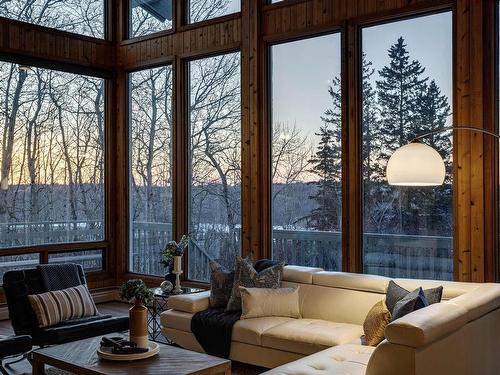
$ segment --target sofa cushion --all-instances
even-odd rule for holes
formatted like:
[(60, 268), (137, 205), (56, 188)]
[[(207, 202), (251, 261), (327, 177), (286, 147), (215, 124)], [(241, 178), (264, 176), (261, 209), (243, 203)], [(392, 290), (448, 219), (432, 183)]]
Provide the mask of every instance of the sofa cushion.
[(293, 318), (283, 317), (263, 317), (259, 318), (240, 320), (233, 325), (232, 338), (233, 341), (254, 345), (261, 345), (261, 337), (264, 332), (274, 327), (294, 320)]
[(365, 336), (366, 344), (370, 346), (375, 346), (379, 344), (385, 338), (384, 334), (385, 328), (391, 321), (391, 314), (386, 305), (385, 301), (381, 300), (373, 306), (373, 308), (369, 312), (363, 324), (363, 327)]
[(211, 291), (209, 300), (211, 308), (215, 308), (226, 307), (230, 297), (234, 280), (234, 271), (230, 271), (223, 268), (223, 266), (216, 262), (211, 260), (209, 263), (210, 273), (210, 289)]
[[(388, 286), (386, 296), (386, 303), (389, 310), (393, 315), (396, 303), (412, 292), (402, 287), (393, 281), (391, 280)], [(442, 285), (436, 287), (423, 290), (426, 300), (429, 305), (440, 302), (442, 297), (443, 289)], [(421, 287), (419, 285), (415, 290)]]
[(444, 281), (429, 280), (417, 279), (405, 279), (397, 278), (392, 280), (402, 287), (411, 292), (421, 286), (424, 290), (441, 286), (443, 286), (443, 290), (442, 299), (450, 299), (469, 292), (477, 288), (483, 284), (477, 283), (466, 282)]
[(240, 287), (240, 291), (242, 302), (242, 312), (241, 319), (246, 319), (262, 317), (277, 316), (296, 318), (300, 318), (299, 293), (299, 288), (250, 288)]
[(328, 321), (311, 319), (295, 319), (288, 322), (278, 325), (263, 332), (261, 340), (262, 346), (308, 355), (329, 347), (351, 342), (357, 337), (360, 337), (363, 333), (363, 327), (360, 325), (332, 322)]
[(194, 313), (185, 312), (176, 310), (167, 310), (162, 312), (160, 316), (160, 322), (162, 327), (172, 328), (183, 331), (187, 332), (191, 332), (191, 320), (194, 314)]
[(302, 375), (306, 374), (311, 375), (317, 374), (326, 375), (365, 375), (368, 362), (376, 347), (372, 347), (350, 344), (335, 346), (293, 362), (288, 363), (266, 372), (262, 375)]
[(175, 310), (193, 313), (201, 311), (208, 309), (209, 305), (209, 301), (210, 291), (206, 291), (197, 293), (182, 295), (171, 296), (167, 302), (167, 307), (170, 309), (175, 309)]
[(313, 275), (324, 270), (322, 268), (318, 268), (299, 266), (295, 266), (289, 265), (291, 266), (285, 266), (283, 272), (283, 280), (290, 282), (306, 284), (311, 284), (313, 281)]
[(412, 312), (423, 308), (429, 305), (425, 296), (422, 288), (419, 288), (414, 291), (408, 294), (401, 299), (395, 304), (393, 313), (392, 314), (392, 320), (396, 320)]
[(388, 286), (389, 280), (388, 278), (382, 276), (362, 274), (339, 272), (328, 272), (324, 271), (313, 274), (313, 284), (322, 286), (345, 289), (385, 294)]
[(234, 281), (230, 298), (225, 311), (236, 311), (241, 310), (241, 297), (239, 288), (240, 286), (254, 288), (279, 288), (281, 285), (284, 263), (278, 263), (259, 272), (258, 272), (248, 260), (240, 257), (236, 257)]

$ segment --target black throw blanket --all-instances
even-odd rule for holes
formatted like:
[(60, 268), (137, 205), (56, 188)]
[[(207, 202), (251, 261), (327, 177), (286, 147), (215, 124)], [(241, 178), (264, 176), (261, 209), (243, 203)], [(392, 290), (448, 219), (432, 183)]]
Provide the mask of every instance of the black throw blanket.
[(237, 311), (225, 312), (224, 308), (209, 309), (196, 313), (191, 320), (191, 330), (200, 344), (207, 354), (223, 358), (228, 358), (230, 354), (230, 350), (233, 325), (240, 319), (241, 311)]
[[(232, 329), (235, 323), (240, 319), (241, 311), (233, 311), (225, 312), (225, 308), (208, 308), (210, 309), (195, 313), (191, 321), (191, 330), (200, 344), (207, 354), (223, 358), (229, 358), (232, 338)], [(264, 259), (258, 261), (253, 265), (257, 273), (278, 263), (272, 260)]]

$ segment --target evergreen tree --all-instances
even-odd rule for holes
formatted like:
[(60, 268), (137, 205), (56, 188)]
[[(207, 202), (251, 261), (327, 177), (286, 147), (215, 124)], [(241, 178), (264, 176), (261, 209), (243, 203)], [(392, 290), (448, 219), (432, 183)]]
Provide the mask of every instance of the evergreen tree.
[(411, 60), (403, 38), (401, 36), (394, 45), (392, 45), (388, 51), (388, 55), (390, 59), (389, 65), (385, 66), (378, 72), (381, 79), (376, 82), (378, 94), (378, 104), (380, 108), (381, 124), (381, 133), (383, 136), (384, 149), (381, 154), (387, 158), (395, 150), (409, 141), (414, 134), (412, 132), (417, 110), (415, 103), (418, 96), (428, 78), (423, 78), (422, 75), (425, 70), (418, 60)]
[(318, 145), (316, 154), (309, 162), (314, 165), (310, 171), (318, 176), (318, 180), (309, 184), (316, 184), (316, 192), (308, 198), (315, 201), (317, 205), (306, 218), (308, 227), (316, 230), (325, 231), (335, 231), (340, 229), (339, 220), (340, 211), (338, 188), (340, 182), (340, 178), (338, 165), (339, 161), (339, 156), (335, 149), (335, 132), (331, 129), (329, 124), (325, 123), (320, 129), (319, 133), (316, 133), (321, 139)]

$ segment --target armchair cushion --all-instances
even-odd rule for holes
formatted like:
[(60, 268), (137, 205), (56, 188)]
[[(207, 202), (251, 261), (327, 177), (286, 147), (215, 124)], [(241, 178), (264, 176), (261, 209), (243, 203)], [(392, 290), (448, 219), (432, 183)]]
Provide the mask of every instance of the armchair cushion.
[(210, 291), (203, 292), (183, 295), (178, 295), (170, 297), (167, 302), (167, 308), (192, 313), (203, 311), (209, 308), (209, 301)]
[(28, 352), (32, 349), (32, 340), (30, 336), (26, 335), (22, 335), (20, 336), (4, 337), (0, 337), (0, 359), (10, 356), (19, 355)]
[(60, 290), (56, 290), (34, 295), (27, 295), (32, 307), (36, 314), (40, 328), (51, 326), (63, 321), (97, 315), (98, 311), (86, 285), (78, 285), (80, 286)]
[(79, 319), (72, 321), (67, 321), (61, 324), (43, 329), (40, 329), (33, 334), (33, 340), (34, 344), (41, 344), (48, 345), (59, 344), (96, 336), (105, 335), (115, 332), (127, 331), (129, 324), (128, 317), (124, 316), (118, 317), (111, 317), (108, 315), (104, 315), (97, 319), (93, 319), (97, 317), (92, 317), (88, 320), (83, 319)]

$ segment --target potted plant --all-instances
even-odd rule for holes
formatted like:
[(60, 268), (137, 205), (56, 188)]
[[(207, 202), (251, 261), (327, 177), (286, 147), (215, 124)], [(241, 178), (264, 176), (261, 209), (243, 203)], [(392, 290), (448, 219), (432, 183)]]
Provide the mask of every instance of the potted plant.
[[(161, 253), (161, 263), (165, 267), (169, 269), (169, 274), (175, 274), (175, 287), (172, 293), (177, 294), (182, 292), (180, 285), (180, 279), (179, 277), (182, 272), (182, 256), (186, 247), (189, 242), (189, 235), (183, 235), (181, 239), (178, 243), (175, 241), (169, 241)], [(170, 279), (166, 277), (167, 280), (171, 281)]]
[(166, 269), (172, 267), (173, 272), (182, 272), (181, 265), (181, 259), (185, 249), (189, 242), (189, 235), (183, 235), (181, 239), (178, 243), (175, 241), (169, 241), (164, 248), (161, 253), (161, 263)]
[(148, 348), (148, 334), (147, 319), (148, 313), (146, 305), (151, 303), (154, 297), (152, 292), (141, 279), (131, 279), (122, 285), (120, 292), (120, 297), (129, 302), (133, 302), (134, 306), (129, 309), (129, 327), (129, 340), (136, 343), (138, 347), (144, 348)]

